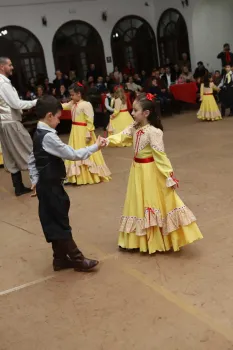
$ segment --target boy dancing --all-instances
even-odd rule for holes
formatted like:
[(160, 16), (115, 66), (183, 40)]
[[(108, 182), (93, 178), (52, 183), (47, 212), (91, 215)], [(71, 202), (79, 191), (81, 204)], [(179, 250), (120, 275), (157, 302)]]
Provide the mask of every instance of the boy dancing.
[(105, 146), (105, 142), (99, 137), (94, 145), (82, 149), (76, 150), (62, 142), (55, 130), (60, 121), (62, 106), (53, 96), (46, 96), (38, 100), (36, 107), (36, 113), (40, 121), (39, 122), (33, 140), (33, 151), (30, 156), (29, 163), (29, 169), (32, 186), (32, 190), (36, 189), (39, 202), (39, 216), (45, 237), (48, 243), (52, 243), (53, 255), (54, 256), (53, 263), (54, 271), (58, 271), (63, 269), (72, 268), (77, 271), (89, 271), (97, 265), (99, 261), (87, 259), (78, 248), (72, 237), (72, 231), (69, 222), (69, 218), (68, 214), (70, 206), (70, 201), (68, 196), (63, 187), (63, 181), (66, 176), (66, 172), (63, 159), (67, 159), (73, 161), (86, 159), (92, 154)]
[(230, 116), (232, 116), (233, 114), (233, 75), (231, 67), (231, 65), (227, 64), (225, 67), (225, 74), (219, 86), (221, 89), (220, 93), (221, 109), (222, 116), (225, 117), (227, 107), (228, 108), (230, 108)]

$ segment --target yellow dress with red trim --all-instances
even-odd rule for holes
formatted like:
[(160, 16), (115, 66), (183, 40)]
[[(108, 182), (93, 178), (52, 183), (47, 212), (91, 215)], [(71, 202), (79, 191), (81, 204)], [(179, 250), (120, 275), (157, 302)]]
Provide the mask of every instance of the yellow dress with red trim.
[[(114, 111), (112, 117), (110, 117), (110, 121), (108, 127), (107, 126), (108, 136), (112, 135), (117, 134), (121, 132), (126, 128), (133, 123), (133, 119), (129, 112), (128, 113), (127, 105), (122, 103), (121, 99), (117, 98), (114, 102)], [(130, 143), (124, 142), (124, 147), (130, 146)], [(118, 145), (117, 147), (122, 147), (122, 145)]]
[(213, 84), (215, 83), (210, 83), (210, 88), (204, 87), (204, 84), (201, 84), (201, 90), (200, 92), (201, 96), (201, 100), (202, 102), (199, 110), (197, 114), (197, 118), (201, 120), (212, 121), (222, 120), (222, 116), (215, 99), (213, 95), (213, 91), (219, 89)]
[[(71, 101), (62, 105), (64, 110), (71, 110), (72, 118), (72, 127), (69, 139), (69, 145), (75, 149), (79, 149), (88, 146), (93, 145), (96, 141), (95, 128), (93, 123), (94, 121), (94, 113), (93, 108), (90, 102), (85, 101), (81, 100), (79, 103), (75, 104)], [(70, 161), (66, 160), (65, 163), (67, 175), (67, 182), (70, 183), (79, 185), (88, 184), (94, 184), (102, 182), (107, 182), (111, 179), (110, 175), (111, 175), (110, 171), (105, 162), (101, 151), (98, 151), (90, 156), (88, 159), (80, 161)]]
[(3, 166), (4, 162), (3, 161), (3, 157), (2, 153), (1, 142), (0, 144), (0, 167)]
[(121, 133), (108, 138), (108, 146), (123, 145), (130, 142), (134, 144), (135, 155), (133, 163), (131, 167), (123, 213), (120, 226), (118, 244), (121, 248), (130, 249), (140, 249), (141, 252), (148, 252), (152, 254), (158, 251), (162, 252), (171, 250), (178, 251), (180, 248), (195, 241), (203, 238), (203, 237), (197, 225), (195, 216), (179, 197), (173, 187), (177, 182), (173, 175), (173, 170), (170, 162), (164, 150), (162, 131), (150, 125), (140, 128), (133, 124)]

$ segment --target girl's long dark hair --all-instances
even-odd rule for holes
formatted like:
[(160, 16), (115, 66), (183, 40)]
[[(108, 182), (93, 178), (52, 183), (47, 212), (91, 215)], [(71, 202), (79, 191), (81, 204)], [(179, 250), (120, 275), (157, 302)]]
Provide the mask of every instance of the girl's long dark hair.
[(69, 87), (69, 91), (72, 90), (76, 93), (80, 93), (81, 95), (82, 100), (86, 100), (86, 95), (85, 90), (83, 86), (79, 86), (79, 84), (80, 83), (76, 82), (74, 83)]
[(148, 120), (149, 124), (150, 124), (156, 128), (157, 128), (163, 131), (163, 126), (159, 116), (157, 115), (156, 110), (156, 105), (154, 100), (150, 101), (152, 100), (147, 99), (147, 94), (143, 93), (142, 93), (137, 96), (136, 100), (141, 106), (143, 111), (149, 110), (150, 114), (148, 117)]
[(207, 74), (205, 74), (204, 79), (203, 81), (204, 85), (205, 88), (209, 88), (210, 86), (210, 81), (211, 75)]

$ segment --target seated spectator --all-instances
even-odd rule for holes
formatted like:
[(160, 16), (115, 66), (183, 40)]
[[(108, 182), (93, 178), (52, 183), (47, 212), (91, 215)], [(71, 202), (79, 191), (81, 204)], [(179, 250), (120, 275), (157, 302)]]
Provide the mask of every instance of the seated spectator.
[(126, 74), (129, 78), (129, 76), (133, 76), (135, 74), (135, 70), (132, 66), (131, 62), (129, 61), (123, 71), (123, 74)]
[(98, 92), (100, 93), (104, 93), (106, 89), (104, 82), (103, 76), (102, 78), (101, 76), (97, 78), (97, 82), (96, 87)]
[(179, 61), (179, 65), (181, 69), (182, 70), (185, 65), (188, 69), (188, 71), (191, 71), (191, 64), (187, 53), (183, 53), (182, 56), (181, 60)]
[(180, 68), (178, 64), (176, 64), (173, 66), (173, 70), (175, 81), (177, 81), (178, 80), (181, 74), (182, 73)]
[(159, 68), (160, 76), (161, 78), (165, 73), (165, 67), (161, 67)]
[(60, 87), (61, 85), (65, 85), (67, 89), (69, 87), (69, 83), (67, 78), (66, 80), (63, 75), (63, 74), (60, 69), (57, 69), (55, 73), (56, 74), (56, 78), (53, 82), (54, 87), (56, 90), (56, 95), (59, 95), (60, 93)]
[(77, 75), (76, 77), (76, 72), (73, 70), (72, 69), (69, 73), (69, 77), (70, 85), (73, 83), (77, 82), (78, 80)]
[(172, 84), (174, 84), (176, 79), (175, 78), (174, 74), (171, 73), (170, 65), (169, 67), (168, 65), (165, 69), (165, 73), (161, 78), (164, 83), (164, 84), (167, 90), (168, 89), (169, 89)]
[(42, 85), (39, 85), (36, 89), (36, 95), (39, 99), (40, 98), (44, 95), (44, 89)]
[(27, 90), (24, 98), (25, 100), (30, 101), (36, 99), (36, 97), (34, 93), (29, 90)]
[(117, 84), (121, 84), (123, 80), (123, 77), (121, 72), (119, 71), (118, 66), (115, 66), (113, 74), (114, 74), (114, 79)]
[(142, 70), (141, 73), (141, 84), (144, 88), (144, 86), (146, 83), (147, 79), (147, 75), (145, 70)]
[(61, 101), (62, 103), (66, 103), (69, 99), (70, 97), (68, 89), (66, 89), (65, 85), (61, 85), (60, 90), (60, 95), (58, 97)]
[(96, 66), (95, 68), (95, 64), (91, 63), (93, 64), (90, 64), (90, 68), (87, 73), (87, 80), (89, 80), (89, 77), (93, 77), (94, 81), (94, 82), (98, 82), (97, 81), (99, 74), (97, 71)]
[(98, 93), (97, 88), (94, 82), (89, 82), (88, 85), (87, 94), (90, 95), (94, 95)]
[(182, 74), (180, 75), (178, 83), (185, 83), (194, 82), (194, 80), (193, 76), (191, 72), (189, 72), (189, 70), (187, 66), (184, 66), (182, 70)]
[(128, 82), (128, 76), (125, 72), (123, 75), (123, 78), (122, 83), (125, 84)]
[(56, 88), (53, 87), (52, 90), (52, 96), (56, 97)]
[(88, 85), (92, 83), (94, 83), (94, 77), (93, 76), (89, 76), (88, 80), (87, 81)]
[(70, 80), (68, 75), (66, 74), (65, 73), (63, 77), (64, 79), (64, 84), (67, 89), (71, 86), (72, 83), (71, 80)]
[(152, 80), (155, 78), (157, 81), (157, 83), (160, 88), (164, 88), (165, 86), (163, 81), (160, 77), (160, 71), (156, 69), (153, 69), (151, 77), (148, 78), (144, 86), (145, 92), (149, 92), (150, 90), (151, 85), (152, 87)]
[(110, 74), (109, 76), (106, 76), (105, 81), (105, 86), (107, 90), (110, 90), (111, 86), (115, 85), (115, 80), (113, 79), (113, 75)]
[(128, 91), (134, 92), (141, 91), (142, 91), (142, 87), (141, 86), (136, 84), (135, 82), (134, 84), (133, 78), (131, 75), (128, 79), (128, 83), (126, 84)]
[(213, 77), (213, 81), (216, 86), (219, 86), (222, 80), (222, 78), (221, 74), (219, 70), (216, 70), (214, 75)]
[(173, 69), (173, 65), (170, 59), (171, 58), (166, 58), (165, 61), (166, 66), (167, 68), (169, 65), (170, 68), (171, 73)]
[(161, 89), (158, 85), (157, 79), (153, 78), (152, 83), (152, 85), (150, 89), (150, 93), (154, 95), (155, 95), (157, 100), (160, 101), (161, 105), (161, 109), (163, 110), (165, 106), (166, 105), (170, 103), (170, 97), (168, 92), (167, 89)]
[(48, 95), (52, 94), (53, 84), (50, 83), (48, 78), (45, 78), (44, 83), (44, 93)]
[(193, 74), (194, 79), (200, 78), (204, 78), (205, 75), (208, 74), (208, 70), (205, 67), (202, 61), (199, 61), (197, 64), (197, 68), (195, 70), (194, 76)]
[(141, 78), (140, 78), (139, 74), (135, 73), (133, 79), (136, 84), (141, 86), (142, 84)]
[(31, 78), (28, 83), (28, 90), (35, 93), (36, 91), (36, 83), (34, 78)]

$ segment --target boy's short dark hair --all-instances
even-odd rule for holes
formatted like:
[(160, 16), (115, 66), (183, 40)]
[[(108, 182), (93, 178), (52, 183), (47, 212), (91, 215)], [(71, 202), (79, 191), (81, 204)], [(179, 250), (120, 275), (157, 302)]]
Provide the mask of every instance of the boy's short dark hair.
[(39, 119), (44, 119), (45, 117), (48, 113), (52, 113), (54, 116), (58, 111), (62, 110), (62, 106), (61, 104), (55, 97), (51, 96), (43, 96), (42, 98), (38, 99), (35, 110), (36, 114)]
[(221, 73), (220, 70), (215, 70), (215, 73)]

